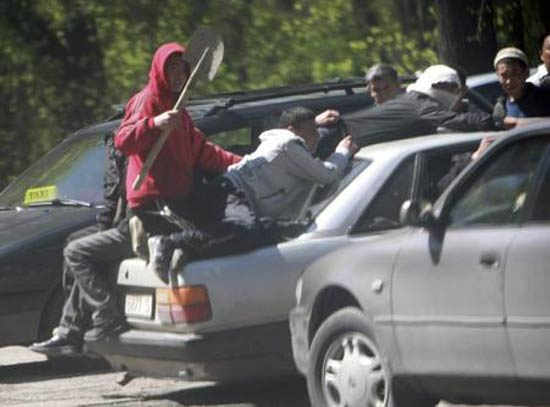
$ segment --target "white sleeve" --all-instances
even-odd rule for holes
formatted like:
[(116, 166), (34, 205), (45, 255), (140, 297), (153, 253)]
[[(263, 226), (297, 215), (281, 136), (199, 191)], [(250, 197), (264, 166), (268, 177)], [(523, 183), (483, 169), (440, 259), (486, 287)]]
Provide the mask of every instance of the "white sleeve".
[(331, 183), (342, 175), (350, 158), (350, 153), (346, 150), (340, 150), (332, 154), (327, 161), (324, 162), (314, 157), (304, 146), (297, 142), (288, 142), (285, 147), (285, 152), (289, 160), (289, 165), (287, 169), (289, 172), (301, 178), (325, 185)]

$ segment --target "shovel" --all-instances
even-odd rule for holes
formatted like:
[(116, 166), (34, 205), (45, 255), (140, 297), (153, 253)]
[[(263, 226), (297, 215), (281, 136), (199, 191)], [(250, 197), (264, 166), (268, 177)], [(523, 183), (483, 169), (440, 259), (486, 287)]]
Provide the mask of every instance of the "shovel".
[[(214, 31), (206, 27), (199, 27), (190, 37), (184, 58), (189, 64), (192, 71), (174, 106), (174, 110), (181, 111), (184, 107), (184, 103), (188, 98), (191, 90), (199, 79), (212, 80), (216, 74), (223, 58), (224, 50), (224, 46), (220, 35)], [(170, 133), (171, 129), (165, 129), (156, 140), (132, 186), (133, 190), (138, 190), (142, 184), (149, 170), (154, 163), (167, 138)]]

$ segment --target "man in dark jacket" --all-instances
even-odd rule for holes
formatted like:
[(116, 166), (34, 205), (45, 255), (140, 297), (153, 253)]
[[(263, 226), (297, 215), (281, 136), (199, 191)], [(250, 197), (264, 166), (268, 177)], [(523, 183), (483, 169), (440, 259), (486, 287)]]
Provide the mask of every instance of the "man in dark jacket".
[(411, 84), (407, 89), (407, 93), (378, 106), (365, 110), (358, 111), (344, 117), (345, 122), (356, 143), (362, 146), (380, 142), (413, 137), (435, 133), (440, 128), (453, 131), (475, 131), (500, 129), (501, 124), (496, 122), (491, 115), (483, 112), (469, 113), (457, 113), (455, 110), (464, 93), (459, 76), (456, 70), (444, 65), (434, 65), (425, 70), (415, 83)]
[[(97, 240), (103, 233), (124, 241), (128, 232), (128, 225), (126, 217), (125, 183), (125, 176), (127, 160), (120, 151), (115, 149), (113, 140), (114, 134), (105, 135), (105, 152), (104, 193), (105, 211), (98, 215), (96, 224), (83, 228), (69, 235), (64, 250), (63, 275), (63, 286), (66, 296), (62, 314), (58, 325), (51, 338), (45, 341), (32, 344), (29, 348), (36, 352), (45, 354), (51, 357), (72, 355), (81, 353), (84, 335), (89, 326), (94, 309), (88, 305), (86, 293), (75, 281), (73, 262), (75, 258), (82, 257), (83, 253), (87, 253), (89, 257), (99, 249), (99, 244), (105, 240)], [(102, 256), (102, 268), (109, 270), (111, 265), (107, 258)], [(123, 245), (129, 248), (124, 252), (128, 256), (132, 255), (130, 245)], [(115, 247), (113, 252), (116, 259), (119, 252)], [(103, 281), (107, 284), (108, 278)], [(98, 268), (98, 264), (93, 267)]]
[(504, 95), (499, 98), (495, 107), (495, 112), (499, 111), (507, 116), (517, 118), (540, 117), (546, 117), (550, 116), (550, 88), (538, 87), (527, 81), (529, 73), (529, 68), (527, 59), (524, 52), (517, 48), (510, 47), (502, 49), (498, 52), (494, 60), (494, 66)]
[(365, 82), (370, 95), (373, 99), (376, 105), (380, 105), (398, 96), (401, 90), (401, 84), (396, 70), (391, 65), (385, 64), (376, 64), (367, 70), (365, 77)]

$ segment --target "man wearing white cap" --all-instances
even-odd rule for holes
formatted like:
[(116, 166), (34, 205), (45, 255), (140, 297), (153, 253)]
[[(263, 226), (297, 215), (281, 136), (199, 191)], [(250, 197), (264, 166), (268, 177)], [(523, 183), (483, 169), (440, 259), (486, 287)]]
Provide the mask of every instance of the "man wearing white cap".
[(528, 61), (524, 53), (520, 49), (512, 47), (508, 47), (500, 50), (497, 54), (494, 60), (494, 65), (498, 79), (504, 94), (497, 102), (495, 110), (499, 109), (505, 116), (518, 118), (535, 117), (545, 117), (550, 116), (550, 89), (538, 87), (526, 81), (529, 75), (529, 66)]
[(445, 65), (434, 65), (426, 69), (420, 76), (416, 82), (408, 86), (407, 93), (373, 108), (353, 113), (344, 117), (345, 122), (356, 143), (362, 146), (373, 143), (436, 133), (439, 127), (447, 130), (466, 131), (495, 130), (500, 129), (501, 123), (496, 123), (491, 114), (480, 112), (474, 112), (460, 113), (456, 111), (464, 93), (464, 89), (458, 73), (455, 69)]

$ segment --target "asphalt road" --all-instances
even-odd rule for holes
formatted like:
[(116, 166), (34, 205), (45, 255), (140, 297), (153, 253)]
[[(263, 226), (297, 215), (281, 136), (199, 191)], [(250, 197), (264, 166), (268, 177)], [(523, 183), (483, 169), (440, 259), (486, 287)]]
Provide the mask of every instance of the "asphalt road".
[[(231, 407), (309, 407), (304, 381), (299, 379), (273, 380), (266, 382), (235, 386), (221, 386), (211, 382), (199, 382), (189, 383), (180, 381), (143, 378), (136, 378), (124, 387), (117, 385), (116, 380), (121, 377), (121, 373), (113, 373), (102, 360), (76, 359), (53, 362), (22, 347), (0, 347), (0, 407), (39, 407), (110, 406), (140, 406)], [(446, 403), (440, 403), (439, 407), (459, 407)]]

